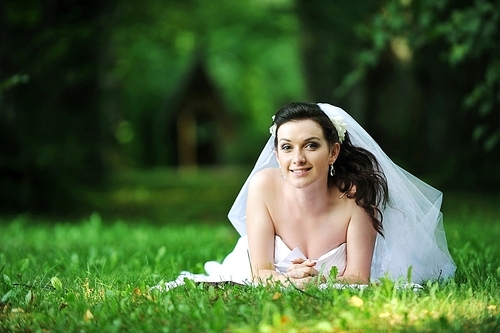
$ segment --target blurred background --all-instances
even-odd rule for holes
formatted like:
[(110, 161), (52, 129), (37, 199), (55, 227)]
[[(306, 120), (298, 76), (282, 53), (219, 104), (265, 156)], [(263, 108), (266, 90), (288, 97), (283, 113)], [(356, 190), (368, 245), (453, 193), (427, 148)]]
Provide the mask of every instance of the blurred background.
[(284, 104), (294, 101), (326, 102), (342, 107), (360, 122), (396, 163), (446, 193), (499, 194), (500, 175), (500, 0), (474, 0), (322, 1), (300, 0), (63, 0), (0, 0), (0, 214), (32, 213), (75, 217), (97, 211), (105, 215), (134, 219), (147, 218), (154, 221), (223, 220), (267, 138), (272, 115)]

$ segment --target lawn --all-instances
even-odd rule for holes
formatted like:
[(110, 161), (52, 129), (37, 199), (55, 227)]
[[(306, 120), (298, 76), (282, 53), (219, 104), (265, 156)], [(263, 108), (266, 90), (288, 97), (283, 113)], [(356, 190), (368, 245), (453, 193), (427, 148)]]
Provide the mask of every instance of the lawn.
[(430, 282), (420, 291), (398, 289), (389, 281), (360, 290), (317, 289), (313, 287), (303, 291), (273, 287), (263, 287), (188, 285), (163, 293), (148, 290), (159, 282), (174, 279), (181, 270), (203, 272), (203, 262), (210, 260), (222, 260), (235, 244), (238, 236), (224, 216), (244, 179), (244, 170), (206, 170), (181, 175), (170, 172), (143, 173), (122, 175), (113, 191), (88, 194), (100, 210), (75, 220), (26, 215), (6, 216), (0, 219), (0, 332), (420, 332), (500, 332), (500, 247), (497, 242), (500, 232), (498, 198), (467, 194), (445, 193), (445, 225), (451, 253), (458, 267), (455, 279), (447, 282)]

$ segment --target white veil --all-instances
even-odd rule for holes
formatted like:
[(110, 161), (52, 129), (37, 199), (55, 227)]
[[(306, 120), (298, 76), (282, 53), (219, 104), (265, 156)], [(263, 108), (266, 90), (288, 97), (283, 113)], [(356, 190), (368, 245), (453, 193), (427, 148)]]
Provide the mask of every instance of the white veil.
[[(448, 250), (440, 209), (442, 201), (442, 193), (412, 175), (398, 166), (384, 153), (380, 147), (362, 127), (348, 114), (340, 108), (327, 104), (317, 104), (330, 117), (341, 114), (348, 126), (348, 132), (353, 145), (367, 149), (375, 155), (387, 179), (389, 190), (389, 203), (383, 211), (383, 228), (384, 238), (378, 234), (372, 264), (371, 279), (375, 280), (385, 276), (392, 279), (407, 278), (410, 266), (412, 274), (409, 282), (420, 283), (424, 281), (452, 277), (456, 268)], [(279, 168), (274, 153), (274, 136), (271, 135), (257, 161), (228, 214), (229, 219), (241, 236), (246, 235), (246, 205), (249, 179), (257, 172), (265, 168)]]

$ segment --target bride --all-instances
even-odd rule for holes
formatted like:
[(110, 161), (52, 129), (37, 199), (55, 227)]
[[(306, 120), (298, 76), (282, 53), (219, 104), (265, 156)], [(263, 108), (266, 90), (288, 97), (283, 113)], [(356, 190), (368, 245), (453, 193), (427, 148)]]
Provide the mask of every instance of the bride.
[(174, 281), (156, 287), (160, 289), (169, 289), (184, 283), (184, 278), (200, 281), (213, 282), (232, 281), (238, 283), (274, 283), (278, 281), (285, 285), (292, 283), (300, 289), (311, 283), (324, 283), (329, 276), (339, 283), (364, 285), (383, 277), (413, 283), (448, 278), (454, 275), (455, 266), (447, 248), (440, 209), (443, 194), (394, 164), (359, 124), (343, 110), (328, 104), (292, 103), (281, 108), (273, 118), (270, 137), (256, 164), (229, 213), (229, 219), (241, 236), (234, 249), (222, 263), (209, 262), (204, 265), (207, 275), (184, 272)]

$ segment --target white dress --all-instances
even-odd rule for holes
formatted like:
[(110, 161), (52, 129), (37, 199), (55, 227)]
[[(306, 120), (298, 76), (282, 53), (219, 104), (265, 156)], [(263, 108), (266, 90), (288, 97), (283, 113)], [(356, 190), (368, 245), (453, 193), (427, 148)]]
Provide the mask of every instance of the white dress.
[[(185, 271), (180, 274), (176, 280), (156, 287), (161, 290), (168, 290), (184, 284), (184, 278), (188, 278), (197, 282), (224, 282), (229, 281), (241, 284), (252, 284), (252, 275), (248, 252), (248, 243), (247, 236), (242, 236), (239, 239), (233, 251), (220, 263), (213, 261), (206, 262), (204, 267), (207, 274), (195, 274)], [(337, 267), (338, 272), (343, 272), (346, 264), (346, 242), (329, 251), (316, 259), (311, 259), (316, 262), (315, 268), (324, 275), (328, 276), (333, 266)], [(285, 273), (292, 260), (298, 258), (307, 259), (298, 247), (290, 250), (279, 236), (275, 236), (275, 249), (274, 264), (277, 271), (281, 273)]]
[[(440, 280), (453, 277), (456, 267), (449, 253), (443, 225), (443, 217), (440, 210), (442, 202), (442, 193), (409, 173), (395, 164), (363, 128), (348, 114), (340, 108), (327, 104), (317, 104), (328, 117), (342, 117), (347, 125), (347, 131), (353, 145), (366, 149), (375, 155), (386, 177), (389, 191), (389, 204), (383, 210), (383, 236), (377, 235), (372, 262), (370, 279), (375, 282), (384, 277), (409, 283), (421, 283), (427, 280)], [(266, 168), (279, 168), (274, 153), (274, 134), (272, 134), (266, 144), (253, 169), (235, 201), (228, 215), (230, 221), (241, 236), (235, 248), (225, 259), (222, 264), (209, 262), (205, 265), (206, 275), (194, 274), (187, 272), (182, 272), (178, 279), (164, 285), (167, 289), (183, 283), (185, 277), (198, 281), (207, 281), (211, 282), (230, 281), (238, 283), (250, 283), (251, 276), (246, 235), (246, 206), (249, 179), (257, 172)], [(315, 268), (323, 268), (325, 274), (335, 265), (339, 272), (343, 272), (346, 262), (345, 244), (320, 257)], [(297, 249), (289, 250), (280, 238), (276, 236), (275, 247), (275, 264), (278, 271), (286, 269), (290, 260), (304, 255)]]

